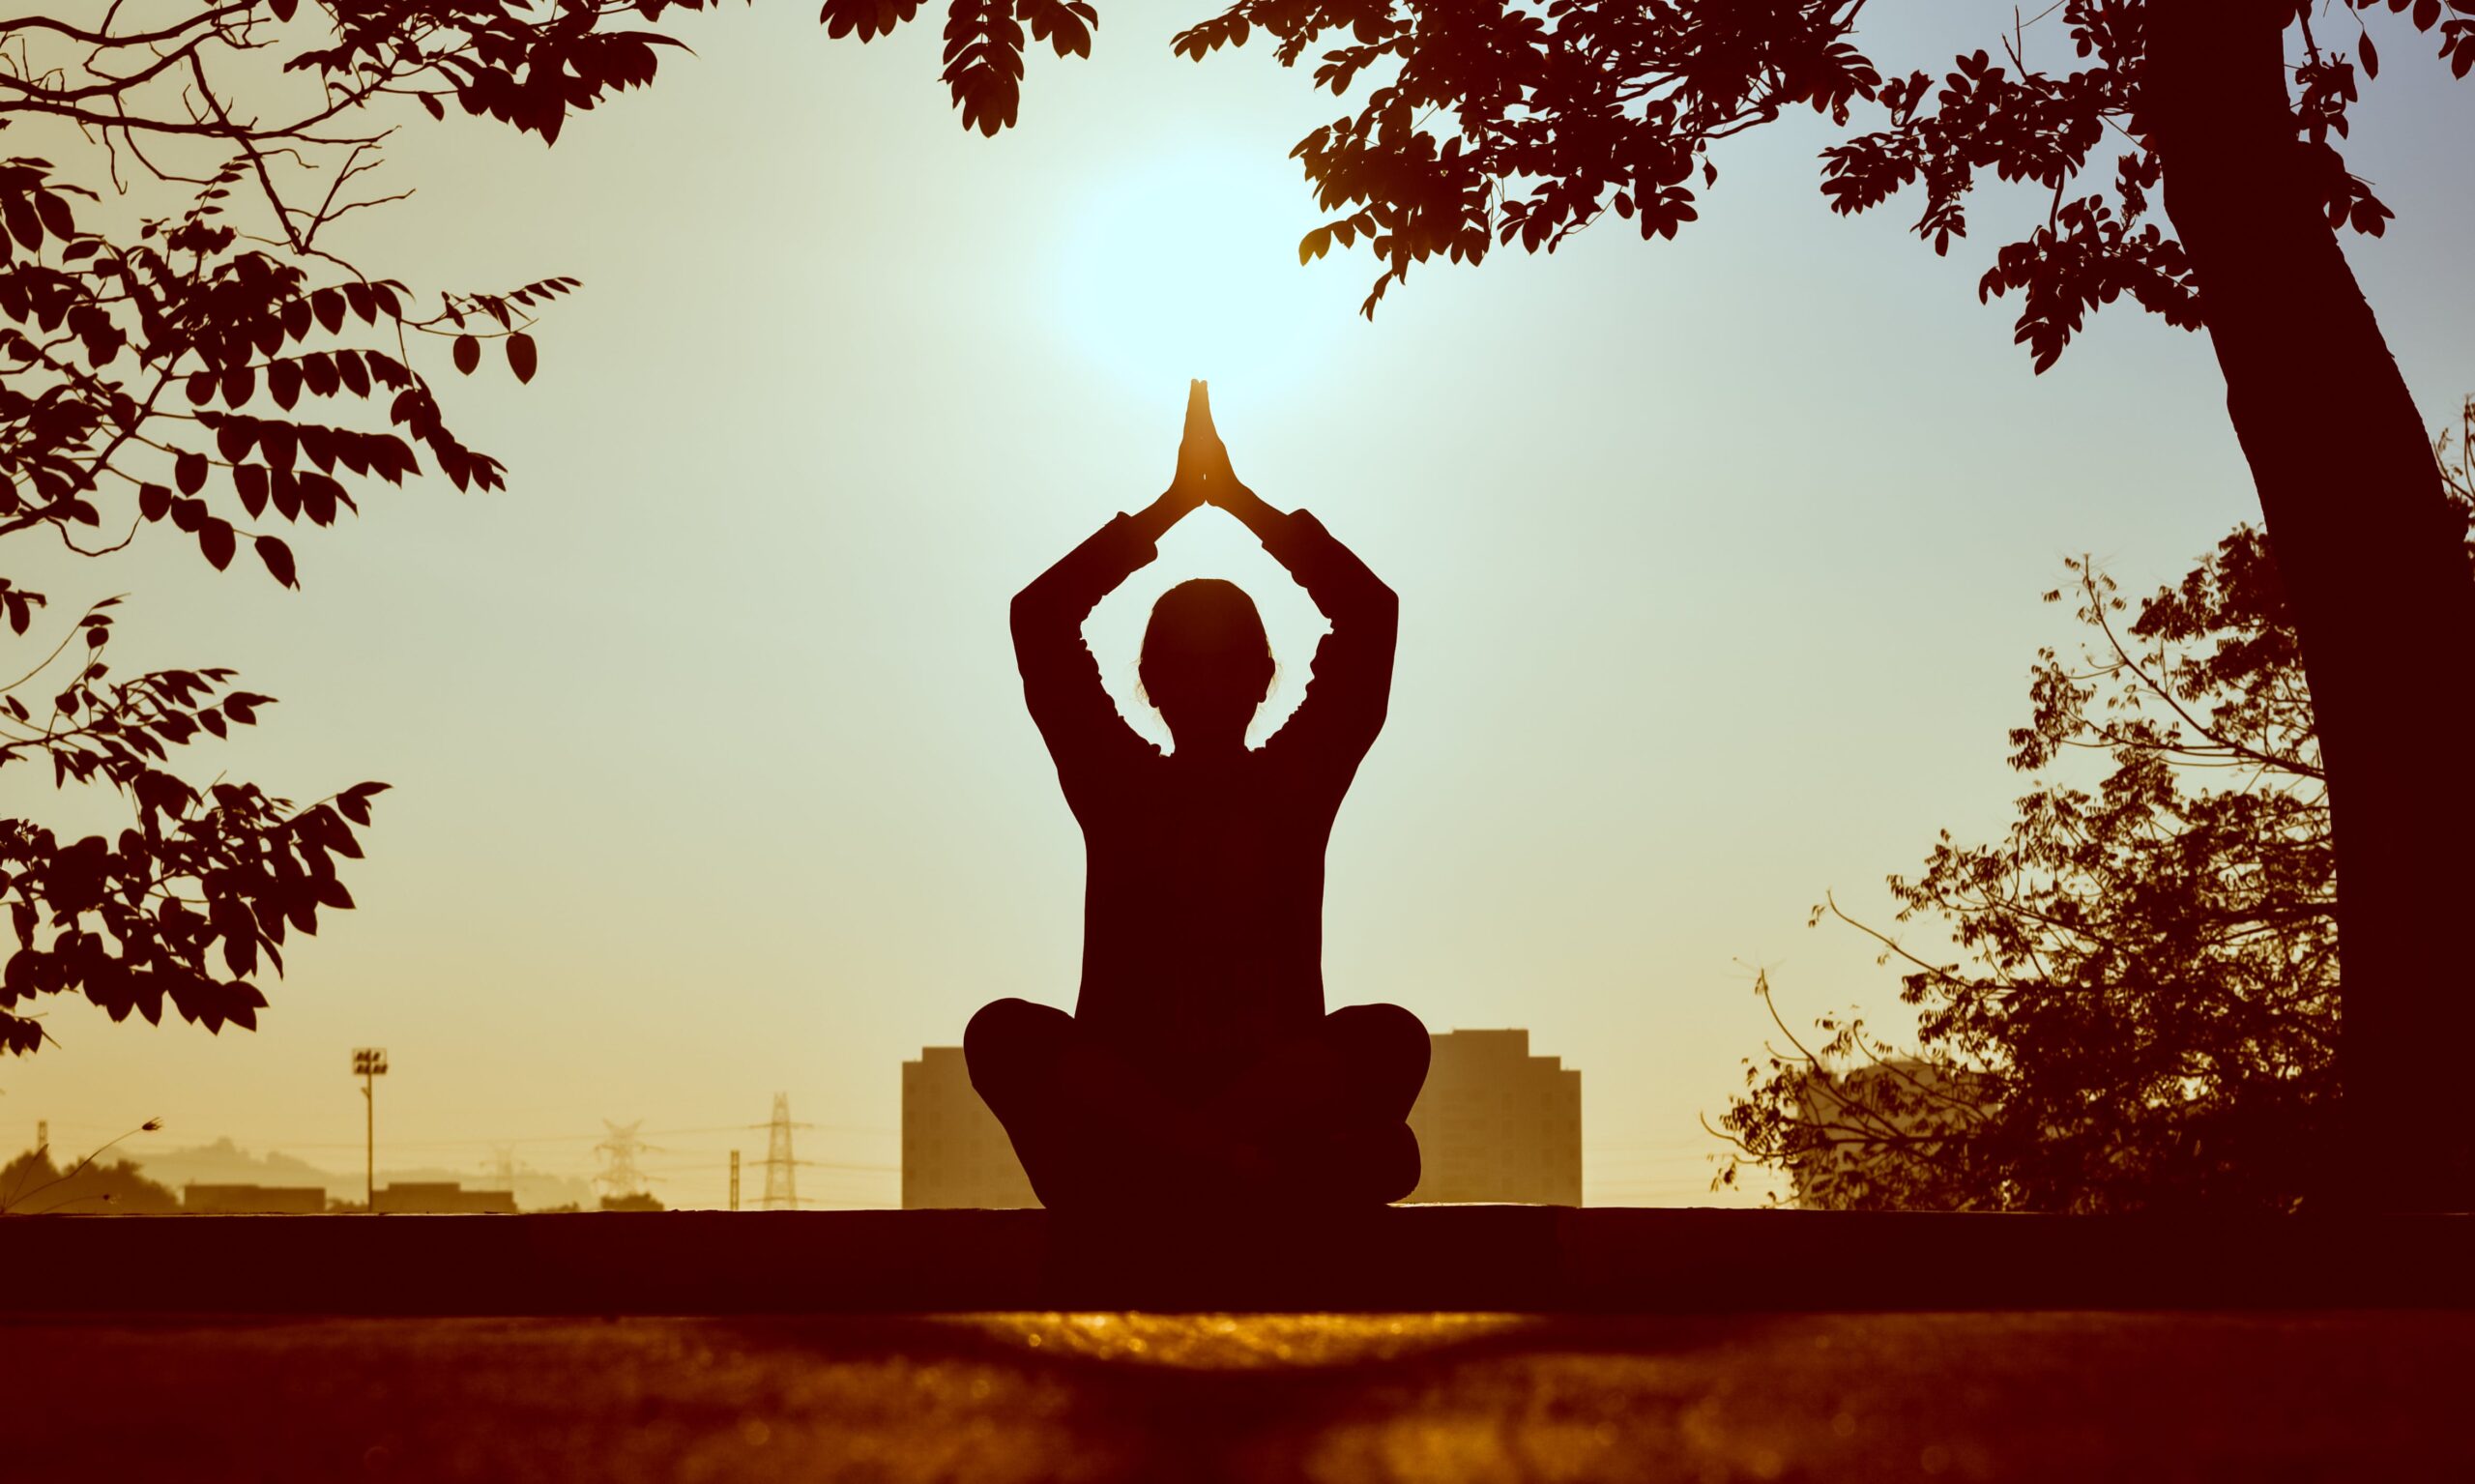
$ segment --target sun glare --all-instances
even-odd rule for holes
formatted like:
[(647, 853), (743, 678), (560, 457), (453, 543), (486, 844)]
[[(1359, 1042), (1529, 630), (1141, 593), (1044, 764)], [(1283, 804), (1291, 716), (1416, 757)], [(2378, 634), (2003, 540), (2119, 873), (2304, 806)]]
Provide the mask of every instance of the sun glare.
[(1066, 339), (1134, 386), (1181, 388), (1193, 376), (1248, 388), (1253, 396), (1306, 381), (1333, 338), (1350, 329), (1364, 284), (1347, 267), (1325, 260), (1301, 268), (1296, 253), (1297, 239), (1320, 219), (1308, 189), (1288, 160), (1232, 150), (1198, 148), (1148, 156), (1107, 178), (1079, 202), (1062, 237), (1056, 303)]

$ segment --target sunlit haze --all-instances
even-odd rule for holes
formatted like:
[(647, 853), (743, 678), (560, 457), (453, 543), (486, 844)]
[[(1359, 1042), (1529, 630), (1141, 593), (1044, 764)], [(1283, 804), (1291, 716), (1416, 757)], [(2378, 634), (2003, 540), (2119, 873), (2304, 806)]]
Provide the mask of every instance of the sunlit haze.
[(1296, 256), (1300, 210), (1311, 208), (1292, 164), (1275, 152), (1177, 140), (1173, 137), (1106, 170), (1069, 198), (1073, 204), (1046, 244), (1055, 294), (1050, 306), (1059, 338), (1119, 380), (1127, 394), (1154, 396), (1195, 375), (1235, 391), (1281, 386), (1290, 394), (1325, 393), (1325, 371), (1335, 342), (1348, 334), (1363, 286), (1346, 273), (1300, 274)]

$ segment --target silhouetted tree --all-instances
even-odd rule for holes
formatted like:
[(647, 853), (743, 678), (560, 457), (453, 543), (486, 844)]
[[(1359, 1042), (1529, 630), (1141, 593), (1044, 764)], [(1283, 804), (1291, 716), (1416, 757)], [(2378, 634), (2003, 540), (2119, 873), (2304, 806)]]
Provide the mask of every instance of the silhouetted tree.
[[(1549, 249), (1612, 210), (1653, 238), (1695, 218), (1719, 142), (1798, 108), (1849, 123), (1861, 103), (1880, 109), (1886, 125), (1824, 151), (1822, 188), (1837, 211), (1862, 212), (1921, 187), (1919, 233), (1942, 252), (1968, 230), (1967, 197), (1981, 178), (2034, 182), (2051, 199), (2027, 233), (1997, 250), (1979, 294), (2022, 296), (2017, 335), (2044, 369), (2096, 307), (2123, 297), (2213, 339), (2316, 692), (2345, 893), (2341, 911), (2353, 965), (2343, 1060), (2355, 1152), (2335, 1178), (2380, 1200), (2475, 1201), (2475, 1136), (2449, 1087), (2415, 1068), (2425, 1043), (2475, 1038), (2475, 1003), (2449, 923), (2475, 893), (2475, 791), (2430, 787), (2424, 738), (2469, 734), (2475, 697), (2464, 684), (2431, 683), (2433, 655), (2460, 668), (2475, 636), (2475, 599), (2412, 401), (2337, 242), (2339, 227), (2377, 234), (2391, 215), (2341, 154), (2359, 82), (2381, 65), (2364, 15), (2400, 12), (2460, 77), (2475, 68), (2475, 9), (2455, 0), (2067, 0), (2003, 26), (2000, 59), (1979, 50), (1944, 74), (1885, 75), (1855, 40), (1866, 0), (1558, 0), (1541, 10), (1424, 0), (1241, 0), (1174, 43), (1193, 58), (1265, 31), (1285, 66), (1313, 56), (1315, 84), (1340, 95), (1370, 82), (1354, 112), (1309, 133), (1295, 151), (1331, 220), (1305, 235), (1302, 259), (1364, 240), (1384, 264), (1366, 309), (1417, 261), (1482, 261), (1499, 243)], [(2314, 15), (2358, 26), (2352, 54), (2319, 44)], [(2171, 236), (2150, 210), (2160, 188)]]
[[(46, 1146), (23, 1151), (0, 1167), (0, 1215), (28, 1215), (53, 1212), (96, 1214), (157, 1214), (178, 1212), (184, 1208), (180, 1195), (164, 1185), (142, 1176), (138, 1163), (123, 1158), (102, 1164), (100, 1150), (73, 1162), (65, 1171), (55, 1163), (51, 1149)], [(160, 1125), (150, 1121), (145, 1127), (150, 1130)]]
[[(247, 549), (281, 586), (298, 586), (283, 525), (331, 525), (363, 495), (434, 468), (459, 488), (498, 488), (502, 466), (451, 432), (416, 347), (436, 344), (467, 375), (495, 339), (519, 381), (535, 373), (531, 311), (575, 285), (551, 276), (505, 293), (442, 293), (425, 308), (403, 282), (368, 276), (333, 252), (325, 229), (353, 211), (400, 198), (368, 185), (395, 113), (458, 106), (554, 140), (568, 115), (652, 77), (660, 38), (612, 22), (702, 8), (705, 0), (533, 4), (531, 0), (202, 1), (189, 6), (101, 6), (0, 19), (0, 125), (70, 164), (23, 152), (0, 160), (0, 537), (53, 537), (81, 556), (121, 550), (147, 528), (189, 541), (218, 570)], [(253, 722), (270, 698), (238, 688), (227, 668), (172, 669), (115, 679), (106, 660), (119, 598), (100, 602), (64, 630), (41, 621), (45, 596), (0, 575), (0, 617), (43, 657), (0, 692), (0, 772), (117, 791), (133, 817), (118, 834), (64, 839), (32, 819), (0, 820), (0, 887), (17, 942), (0, 979), (0, 1046), (22, 1055), (45, 1038), (29, 1001), (79, 992), (118, 1019), (173, 1009), (209, 1029), (254, 1026), (261, 968), (279, 971), (286, 932), (314, 932), (319, 910), (351, 908), (335, 860), (359, 856), (374, 782), (300, 808), (245, 781), (194, 785), (172, 771), (170, 749)]]
[[(2029, 724), (2012, 732), (2012, 765), (2037, 780), (2001, 842), (1964, 846), (1944, 832), (1918, 878), (1891, 878), (1899, 917), (1946, 923), (1965, 961), (1937, 964), (1878, 932), (1886, 953), (1907, 963), (1901, 999), (1918, 1008), (1919, 1049), (1886, 1048), (1853, 1016), (1824, 1016), (1811, 1047), (1780, 1022), (1786, 1044), (1747, 1069), (1748, 1091), (1720, 1120), (1747, 1161), (1787, 1171), (1809, 1205), (2100, 1211), (2186, 1205), (2287, 1209), (2307, 1202), (2320, 1162), (2360, 1153), (2335, 1145), (2340, 973), (2329, 796), (2314, 695), (2305, 677), (2290, 595), (2259, 531), (2243, 526), (2185, 578), (2130, 608), (2111, 578), (2084, 561), (2068, 564), (2079, 620), (2093, 635), (2075, 661), (2046, 649), (2031, 673)], [(2474, 399), (2468, 402), (2455, 464), (2441, 464), (2461, 562), (2475, 571)], [(2441, 1082), (2455, 1044), (2438, 1038), (2420, 1050), (2413, 1072)], [(2092, 751), (2110, 765), (2092, 789), (2074, 779), (2070, 760)], [(1756, 988), (1777, 1020), (1766, 975)], [(2428, 1131), (2399, 1131), (2411, 1150)]]

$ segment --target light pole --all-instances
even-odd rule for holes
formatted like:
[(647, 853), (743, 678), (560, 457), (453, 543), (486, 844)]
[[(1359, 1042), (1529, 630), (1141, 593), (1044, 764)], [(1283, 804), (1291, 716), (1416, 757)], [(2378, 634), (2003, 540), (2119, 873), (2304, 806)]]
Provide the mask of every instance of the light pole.
[(388, 1072), (387, 1052), (382, 1048), (356, 1048), (353, 1052), (353, 1072), (364, 1079), (364, 1091), (366, 1107), (365, 1181), (365, 1210), (374, 1212), (374, 1077)]

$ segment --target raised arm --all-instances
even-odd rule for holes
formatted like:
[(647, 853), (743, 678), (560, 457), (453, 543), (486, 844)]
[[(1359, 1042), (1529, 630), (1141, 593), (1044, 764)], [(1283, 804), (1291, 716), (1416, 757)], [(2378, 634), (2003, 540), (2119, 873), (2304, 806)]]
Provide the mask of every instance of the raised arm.
[(1306, 590), (1333, 628), (1319, 644), (1303, 703), (1266, 748), (1333, 770), (1344, 788), (1385, 720), (1398, 627), (1398, 596), (1304, 509), (1285, 513), (1267, 503), (1237, 478), (1216, 432), (1210, 429), (1208, 400), (1203, 409), (1207, 469), (1204, 480), (1206, 498), (1242, 522)]
[(1134, 515), (1120, 513), (1017, 594), (1011, 605), (1011, 631), (1028, 705), (1071, 797), (1082, 778), (1115, 764), (1139, 759), (1156, 751), (1123, 721), (1101, 683), (1098, 667), (1081, 634), (1091, 611), (1130, 574), (1155, 558), (1157, 538), (1202, 502), (1202, 480), (1190, 475), (1188, 452), (1181, 447), (1178, 475), (1169, 489)]
[(1106, 691), (1081, 630), (1092, 610), (1131, 573), (1155, 559), (1157, 535), (1193, 507), (1176, 508), (1179, 493), (1172, 490), (1133, 516), (1120, 513), (1018, 593), (1011, 603), (1010, 627), (1028, 708), (1069, 789), (1087, 772), (1150, 753), (1153, 749), (1126, 725)]
[(1301, 706), (1267, 745), (1271, 751), (1303, 757), (1313, 765), (1333, 771), (1335, 782), (1344, 787), (1382, 729), (1387, 713), (1398, 629), (1399, 605), (1396, 594), (1305, 509), (1277, 516), (1277, 528), (1263, 536), (1263, 545), (1299, 581), (1332, 626), (1318, 646)]

